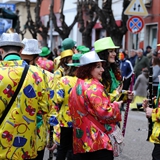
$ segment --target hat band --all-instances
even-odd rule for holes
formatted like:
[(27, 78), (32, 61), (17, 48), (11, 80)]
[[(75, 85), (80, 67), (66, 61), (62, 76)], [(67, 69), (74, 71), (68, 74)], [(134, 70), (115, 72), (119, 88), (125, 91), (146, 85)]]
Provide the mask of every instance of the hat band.
[(80, 63), (79, 60), (72, 60), (73, 63)]

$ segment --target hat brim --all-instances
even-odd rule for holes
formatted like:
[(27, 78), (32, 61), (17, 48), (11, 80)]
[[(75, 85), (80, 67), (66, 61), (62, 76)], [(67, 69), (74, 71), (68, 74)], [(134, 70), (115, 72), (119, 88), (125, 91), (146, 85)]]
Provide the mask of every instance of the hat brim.
[(77, 67), (80, 66), (80, 63), (70, 63), (66, 65), (69, 66), (73, 66)]
[(0, 47), (7, 46), (16, 46), (24, 48), (25, 46), (23, 43), (19, 42), (14, 42), (2, 41), (4, 42), (0, 42)]
[(82, 66), (87, 65), (92, 63), (103, 62), (107, 62), (104, 60), (98, 60), (96, 61), (95, 61), (87, 63), (80, 64), (79, 66)]
[(47, 56), (51, 53), (50, 49), (47, 53), (43, 54), (42, 51), (40, 52), (39, 56), (43, 57)]
[(41, 51), (39, 48), (38, 50), (33, 52), (22, 50), (21, 54), (26, 55), (38, 55), (42, 52)]

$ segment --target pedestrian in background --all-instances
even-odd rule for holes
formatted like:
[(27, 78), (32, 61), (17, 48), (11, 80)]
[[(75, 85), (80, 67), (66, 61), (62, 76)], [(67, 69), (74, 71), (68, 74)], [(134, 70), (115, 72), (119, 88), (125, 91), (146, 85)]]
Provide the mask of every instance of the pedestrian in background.
[(150, 63), (148, 58), (147, 57), (143, 55), (143, 53), (142, 49), (138, 49), (137, 53), (137, 57), (135, 63), (134, 69), (135, 77), (136, 79), (141, 73), (142, 69), (147, 68), (148, 68), (149, 71), (149, 69)]
[(157, 92), (158, 88), (159, 80), (158, 76), (160, 75), (160, 59), (157, 57), (153, 57), (152, 61), (153, 73), (152, 77), (153, 87), (153, 96), (157, 96)]
[[(130, 108), (134, 110), (134, 109), (138, 109), (136, 108), (138, 107), (142, 107), (143, 100), (146, 99), (147, 95), (148, 84), (149, 80), (149, 73), (148, 68), (144, 68), (141, 73), (137, 78), (134, 85), (134, 89), (133, 89), (135, 93), (132, 103), (130, 104)], [(137, 108), (139, 109), (141, 108)]]

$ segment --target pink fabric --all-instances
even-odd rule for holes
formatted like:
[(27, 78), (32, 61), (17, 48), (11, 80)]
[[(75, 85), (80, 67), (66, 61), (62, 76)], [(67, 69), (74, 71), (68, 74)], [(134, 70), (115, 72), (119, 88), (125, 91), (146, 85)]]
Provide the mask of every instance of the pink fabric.
[(54, 68), (54, 64), (53, 61), (46, 59), (48, 58), (43, 57), (39, 57), (36, 63), (38, 66), (48, 71), (53, 72)]
[[(118, 103), (115, 102), (113, 103), (110, 102), (110, 98), (106, 96), (103, 85), (97, 80), (93, 79), (88, 80), (88, 79), (84, 80), (78, 79), (76, 84), (72, 89), (69, 100), (69, 104), (71, 116), (73, 120), (73, 143), (74, 153), (81, 153), (97, 151), (97, 150), (104, 149), (112, 150), (112, 147), (109, 138), (107, 134), (112, 132), (114, 129), (117, 122), (121, 121), (121, 115)], [(94, 118), (104, 126), (106, 130), (105, 133), (98, 127), (98, 125), (89, 119), (88, 114), (92, 115)]]

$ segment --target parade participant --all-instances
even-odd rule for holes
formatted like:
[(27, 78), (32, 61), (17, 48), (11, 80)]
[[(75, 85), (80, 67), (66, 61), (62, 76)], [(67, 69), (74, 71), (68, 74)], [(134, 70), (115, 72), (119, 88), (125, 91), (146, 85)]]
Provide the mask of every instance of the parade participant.
[(48, 48), (49, 47), (44, 47), (41, 49), (41, 53), (39, 54), (39, 58), (37, 59), (36, 64), (42, 68), (53, 73), (54, 71), (54, 65), (53, 61), (48, 59), (48, 55), (49, 57), (51, 52)]
[(74, 154), (77, 154), (83, 160), (98, 160), (96, 159), (105, 160), (113, 160), (113, 148), (109, 136), (117, 127), (116, 123), (121, 121), (121, 117), (120, 108), (122, 102), (118, 102), (114, 101), (113, 103), (110, 102), (110, 98), (105, 94), (104, 87), (100, 82), (102, 78), (102, 74), (104, 71), (102, 64), (105, 61), (100, 59), (95, 51), (91, 51), (81, 56), (80, 61), (80, 66), (77, 71), (76, 75), (78, 79), (75, 86), (72, 88), (69, 99), (69, 103), (70, 113), (73, 120), (73, 146)]
[[(22, 86), (15, 100), (4, 119), (0, 127), (0, 139), (1, 143), (0, 152), (0, 159), (18, 160), (29, 159), (33, 159), (37, 157), (37, 147), (35, 129), (36, 131), (37, 117), (37, 113), (40, 109), (44, 113), (48, 113), (48, 109), (52, 104), (49, 98), (50, 93), (51, 89), (48, 85), (49, 81), (46, 81), (46, 73), (49, 77), (50, 81), (54, 80), (53, 79), (53, 75), (48, 72), (47, 73), (43, 70), (35, 66), (29, 66), (29, 68)], [(2, 33), (0, 40), (0, 47), (2, 51), (2, 56), (3, 60), (0, 65), (1, 82), (4, 84), (0, 86), (1, 92), (1, 98), (2, 96), (0, 115), (3, 116), (5, 109), (13, 96), (18, 85), (24, 69), (27, 65), (25, 61), (21, 60), (20, 55), (21, 51), (24, 46), (19, 37), (17, 33), (10, 33), (12, 34)]]
[[(62, 52), (66, 50), (72, 50), (73, 53), (77, 53), (77, 50), (75, 46), (76, 42), (74, 41), (70, 38), (65, 38), (62, 42)], [(54, 61), (54, 70), (58, 69), (61, 57), (59, 56), (55, 58)]]
[(111, 98), (111, 101), (118, 99), (122, 90), (123, 85), (121, 85), (122, 78), (120, 70), (118, 66), (115, 61), (116, 53), (115, 49), (120, 47), (114, 45), (113, 41), (112, 41), (111, 37), (107, 37), (100, 39), (96, 41), (95, 40), (94, 46), (95, 50), (98, 54), (100, 58), (106, 60), (106, 62), (104, 65), (104, 71), (102, 75), (102, 83), (105, 87), (106, 90), (109, 94)]
[(160, 123), (159, 119), (160, 111), (160, 85), (159, 83), (158, 89), (156, 103), (154, 104), (156, 104), (154, 108), (150, 108), (149, 106), (150, 106), (149, 102), (150, 103), (148, 99), (145, 99), (143, 102), (143, 108), (146, 114), (146, 117), (150, 119), (151, 119), (152, 124), (150, 125), (152, 125), (152, 129), (151, 134), (148, 138), (149, 138), (148, 140), (152, 143), (154, 143), (154, 148), (152, 152), (152, 160), (159, 160), (160, 158), (160, 138), (159, 140), (160, 130), (159, 131)]
[(69, 50), (66, 50), (62, 52), (61, 52), (60, 56), (61, 56), (59, 65), (58, 69), (54, 71), (54, 87), (55, 87), (58, 80), (63, 76), (67, 75), (69, 70), (68, 71), (69, 67), (67, 64), (72, 61), (72, 57), (73, 53), (72, 50), (68, 49)]
[(40, 53), (41, 53), (41, 50), (38, 46), (38, 41), (35, 39), (28, 39), (24, 38), (22, 41), (22, 42), (25, 46), (25, 47), (22, 51), (20, 55), (21, 55), (22, 59), (28, 63), (30, 65), (36, 65), (36, 63)]
[[(43, 160), (44, 152), (45, 148), (47, 144), (47, 133), (48, 129), (46, 119), (46, 115), (45, 113), (44, 115), (42, 110), (39, 110), (37, 114), (37, 127), (36, 132), (37, 130), (37, 141), (36, 141), (38, 153), (37, 151), (38, 156), (34, 159), (37, 160)], [(22, 50), (21, 55), (22, 59), (27, 60), (29, 63), (29, 65), (37, 65), (37, 61), (40, 53), (42, 53), (42, 51), (38, 46), (38, 41), (35, 39), (28, 39), (24, 38), (22, 42), (25, 46), (26, 47)], [(44, 66), (43, 67), (43, 69), (46, 69)], [(39, 65), (38, 65), (39, 67), (41, 66)], [(46, 82), (49, 83), (49, 82), (50, 81)], [(44, 56), (44, 51), (43, 54)]]
[(56, 111), (57, 113), (57, 118), (59, 122), (60, 128), (60, 143), (58, 149), (56, 160), (65, 160), (68, 151), (70, 152), (69, 156), (73, 157), (72, 145), (73, 141), (72, 142), (73, 134), (73, 127), (69, 109), (68, 104), (69, 95), (72, 88), (75, 84), (77, 80), (77, 78), (75, 75), (76, 69), (77, 71), (77, 66), (79, 65), (78, 61), (82, 54), (74, 54), (72, 57), (72, 63), (67, 64), (71, 67), (67, 76), (63, 76), (58, 82), (54, 90), (55, 94), (53, 99), (54, 103), (50, 113), (51, 117), (49, 121), (52, 122), (52, 113), (54, 116)]

